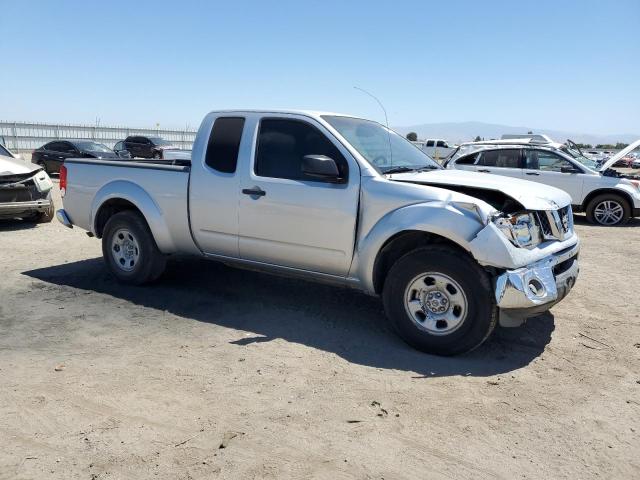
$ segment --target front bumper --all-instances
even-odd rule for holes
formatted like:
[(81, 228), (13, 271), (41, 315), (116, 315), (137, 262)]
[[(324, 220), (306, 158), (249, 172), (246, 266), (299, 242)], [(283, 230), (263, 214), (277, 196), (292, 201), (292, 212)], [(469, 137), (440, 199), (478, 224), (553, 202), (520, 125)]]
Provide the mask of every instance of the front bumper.
[(579, 249), (579, 244), (575, 245), (528, 266), (512, 270), (508, 270), (497, 277), (495, 285), (495, 298), (500, 313), (499, 317), (501, 326), (519, 326), (528, 318), (547, 311), (566, 296), (575, 284), (579, 271), (578, 257)]
[(24, 216), (47, 211), (51, 206), (51, 200), (47, 199), (42, 200), (19, 202), (12, 202), (0, 203), (0, 218), (4, 219), (11, 218), (19, 218)]

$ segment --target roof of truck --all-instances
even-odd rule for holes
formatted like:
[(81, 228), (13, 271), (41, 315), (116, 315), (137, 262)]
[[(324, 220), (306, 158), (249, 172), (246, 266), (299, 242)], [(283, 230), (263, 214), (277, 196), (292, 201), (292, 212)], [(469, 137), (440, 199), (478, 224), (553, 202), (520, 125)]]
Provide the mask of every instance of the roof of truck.
[(214, 110), (208, 113), (218, 114), (221, 113), (237, 113), (241, 112), (250, 113), (267, 113), (290, 114), (304, 115), (314, 117), (327, 116), (339, 116), (357, 118), (363, 118), (356, 115), (325, 111), (307, 110), (285, 109), (226, 109), (222, 110)]

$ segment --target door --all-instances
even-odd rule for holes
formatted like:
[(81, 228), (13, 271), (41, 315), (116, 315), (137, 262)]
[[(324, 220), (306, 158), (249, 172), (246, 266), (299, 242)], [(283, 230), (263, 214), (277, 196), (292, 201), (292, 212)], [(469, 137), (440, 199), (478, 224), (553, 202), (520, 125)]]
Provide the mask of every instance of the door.
[[(343, 276), (348, 273), (353, 254), (360, 185), (360, 171), (356, 162), (342, 145), (319, 123), (306, 117), (293, 115), (263, 117), (259, 123), (252, 165), (243, 175), (241, 186), (239, 221), (239, 251), (241, 258), (317, 272)], [(340, 183), (333, 183), (306, 176), (302, 171), (302, 158), (307, 155), (322, 155), (332, 158), (336, 163), (342, 179)]]
[(191, 229), (196, 242), (202, 251), (208, 254), (221, 255), (235, 258), (239, 258), (238, 245), (238, 205), (240, 193), (240, 175), (238, 167), (238, 159), (241, 155), (246, 160), (243, 165), (247, 170), (252, 149), (252, 135), (244, 134), (246, 118), (239, 116), (205, 118), (200, 130), (210, 132), (206, 143), (194, 145), (190, 180), (189, 197)]
[(520, 149), (512, 149), (505, 149), (485, 150), (456, 161), (456, 168), (474, 171), (482, 173), (487, 173), (518, 178), (522, 178), (523, 174)]
[(139, 137), (139, 153), (141, 157), (146, 158), (152, 158), (153, 156), (152, 148), (153, 146), (152, 142), (146, 137)]
[(135, 137), (127, 137), (124, 142), (124, 147), (130, 154), (132, 158), (136, 156), (135, 153)]
[(61, 165), (65, 159), (73, 157), (76, 150), (70, 143), (62, 141), (57, 142), (52, 142), (46, 147), (45, 154), (45, 158), (46, 170), (50, 173), (58, 173)]
[(583, 198), (583, 188), (585, 175), (593, 176), (592, 175), (583, 173), (582, 168), (560, 155), (547, 150), (529, 149), (525, 149), (525, 179), (559, 188), (568, 193), (572, 199), (572, 204), (577, 205), (581, 205)]
[(126, 140), (125, 143), (127, 149), (130, 153), (132, 157), (147, 158), (144, 154), (143, 144), (142, 143), (143, 137), (134, 136)]

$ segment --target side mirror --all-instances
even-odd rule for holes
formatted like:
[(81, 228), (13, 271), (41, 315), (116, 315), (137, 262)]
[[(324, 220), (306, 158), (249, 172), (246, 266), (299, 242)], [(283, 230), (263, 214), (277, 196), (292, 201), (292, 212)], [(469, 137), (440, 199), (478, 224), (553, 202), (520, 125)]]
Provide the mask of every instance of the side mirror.
[(580, 173), (580, 171), (573, 167), (570, 167), (562, 166), (560, 170), (562, 174), (563, 173)]
[(303, 157), (302, 166), (302, 172), (306, 175), (327, 181), (336, 183), (341, 180), (339, 170), (334, 159), (324, 155), (307, 155)]

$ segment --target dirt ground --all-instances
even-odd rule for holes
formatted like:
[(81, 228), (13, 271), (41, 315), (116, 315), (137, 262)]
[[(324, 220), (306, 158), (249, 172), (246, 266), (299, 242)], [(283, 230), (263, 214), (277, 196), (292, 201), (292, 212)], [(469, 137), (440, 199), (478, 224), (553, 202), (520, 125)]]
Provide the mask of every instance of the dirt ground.
[(127, 287), (115, 283), (102, 264), (100, 242), (56, 223), (35, 226), (22, 221), (0, 222), (0, 479), (93, 479), (308, 478), (329, 479), (640, 478), (640, 241), (640, 220), (619, 228), (594, 227), (577, 217), (577, 229), (582, 238), (581, 275), (572, 294), (549, 313), (517, 329), (500, 329), (483, 347), (464, 357), (440, 358), (419, 353), (404, 345), (387, 326), (379, 300), (356, 292), (229, 268), (199, 259), (173, 259), (163, 279), (152, 287)]

